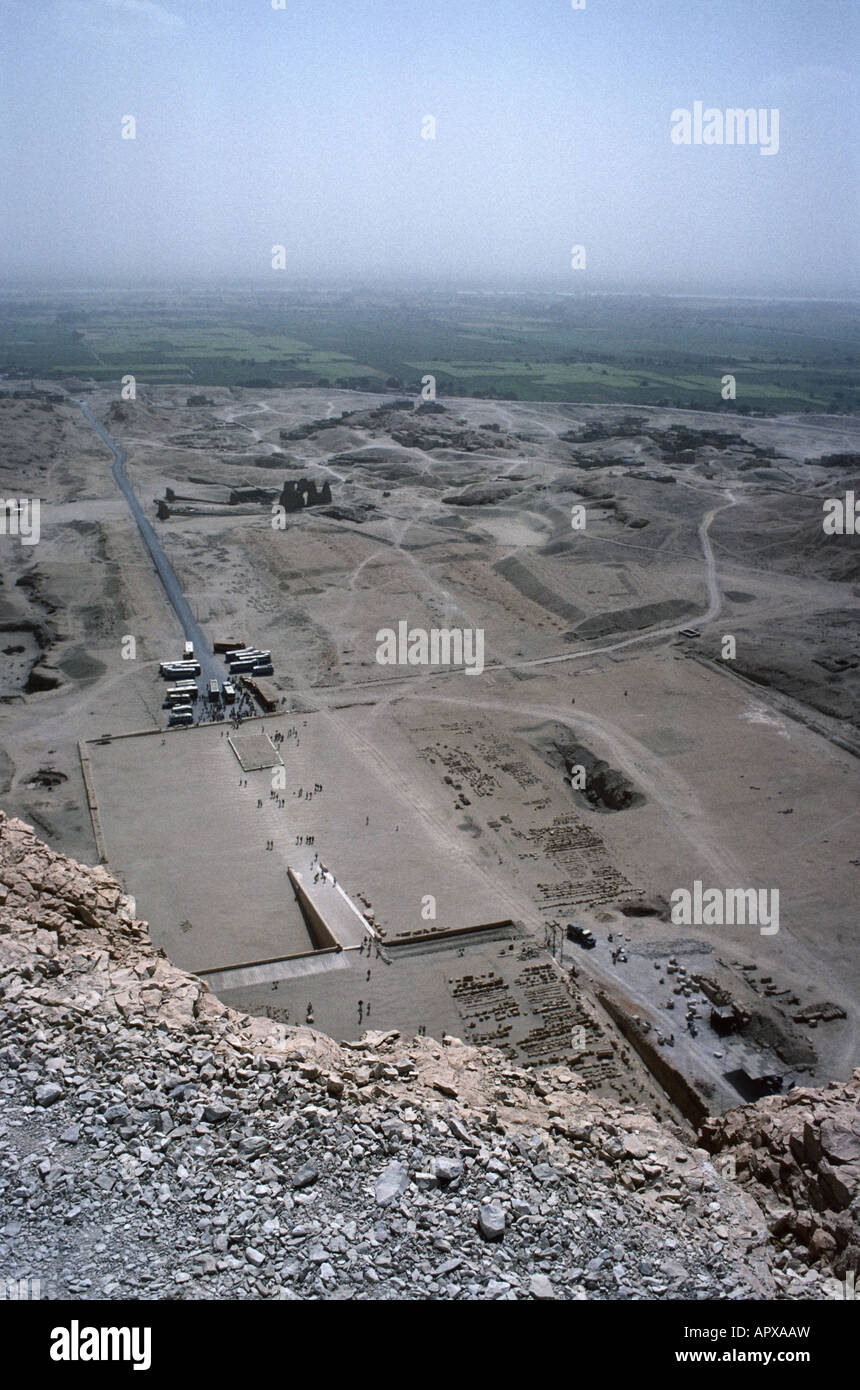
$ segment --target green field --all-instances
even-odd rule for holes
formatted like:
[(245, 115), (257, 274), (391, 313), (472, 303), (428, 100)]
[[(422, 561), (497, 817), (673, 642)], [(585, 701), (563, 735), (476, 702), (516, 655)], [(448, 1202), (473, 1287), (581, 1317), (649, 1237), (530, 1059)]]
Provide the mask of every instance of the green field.
[(252, 386), (328, 385), (416, 393), (425, 374), (436, 376), (438, 394), (529, 400), (720, 407), (722, 376), (736, 376), (737, 398), (727, 410), (847, 412), (858, 408), (857, 367), (860, 360), (860, 319), (855, 305), (825, 302), (724, 300), (646, 296), (533, 294), (485, 295), (442, 292), (304, 292), (118, 293), (0, 298), (0, 371), (11, 375), (78, 376), (106, 382), (132, 372), (141, 382)]

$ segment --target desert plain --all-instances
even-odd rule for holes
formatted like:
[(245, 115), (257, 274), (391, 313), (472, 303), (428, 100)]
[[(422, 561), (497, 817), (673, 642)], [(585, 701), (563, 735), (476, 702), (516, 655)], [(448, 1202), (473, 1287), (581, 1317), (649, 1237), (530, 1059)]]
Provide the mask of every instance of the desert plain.
[[(3, 383), (3, 497), (40, 497), (39, 544), (2, 534), (0, 791), (5, 809), (31, 823), (50, 845), (90, 864), (102, 857), (135, 900), (158, 946), (238, 1008), (352, 1038), (366, 1027), (467, 1036), (527, 1061), (566, 1060), (597, 1089), (649, 1105), (657, 1115), (717, 1112), (746, 1097), (758, 1071), (810, 1085), (848, 1077), (857, 1057), (860, 695), (860, 537), (823, 530), (825, 500), (860, 492), (856, 420), (825, 413), (748, 418), (664, 407), (418, 398), (343, 389), (144, 386), (124, 401), (115, 382)], [(114, 475), (114, 457), (86, 410), (123, 455), (126, 474), (216, 664), (210, 644), (232, 637), (272, 652), (271, 708), (246, 706), (241, 735), (266, 735), (270, 765), (243, 767), (229, 716), (168, 729), (158, 663), (179, 656), (186, 636)], [(680, 925), (671, 918), (672, 893), (694, 885), (778, 893), (778, 931), (751, 924)], [(379, 663), (379, 632), (399, 625), (483, 633), (483, 666)], [(307, 899), (344, 925), (336, 948), (323, 950), (308, 923)], [(747, 1022), (725, 1037), (708, 1022), (712, 1005), (729, 1002)], [(310, 487), (318, 503), (279, 513), (280, 501)], [(567, 939), (568, 922), (594, 933), (593, 950)], [(302, 906), (289, 873), (306, 885)]]

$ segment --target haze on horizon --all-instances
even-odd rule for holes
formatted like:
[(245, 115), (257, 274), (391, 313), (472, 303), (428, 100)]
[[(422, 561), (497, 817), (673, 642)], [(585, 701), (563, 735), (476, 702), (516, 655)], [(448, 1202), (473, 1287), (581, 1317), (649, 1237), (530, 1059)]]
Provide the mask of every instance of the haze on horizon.
[[(277, 11), (268, 0), (70, 0), (0, 0), (0, 32), (8, 66), (0, 151), (5, 176), (0, 271), (5, 285), (243, 281), (278, 289), (309, 279), (331, 284), (352, 280), (596, 290), (609, 289), (848, 298), (857, 294), (856, 169), (852, 148), (858, 102), (850, 68), (859, 29), (852, 0), (721, 0), (588, 0), (583, 11), (560, 0), (437, 0), (420, 8), (392, 0), (289, 0)], [(768, 158), (757, 147), (673, 145), (670, 114), (698, 101), (715, 108), (779, 109), (779, 151)], [(587, 270), (570, 269), (573, 245), (586, 247)], [(286, 269), (272, 270), (272, 246), (286, 246)], [(136, 120), (136, 139), (121, 139), (123, 117)], [(435, 139), (421, 138), (427, 116), (436, 118)]]

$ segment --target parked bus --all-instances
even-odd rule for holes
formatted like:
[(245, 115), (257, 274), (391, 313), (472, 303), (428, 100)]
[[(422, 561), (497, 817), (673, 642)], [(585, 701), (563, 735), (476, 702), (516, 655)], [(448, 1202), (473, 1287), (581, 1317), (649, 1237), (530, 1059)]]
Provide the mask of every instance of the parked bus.
[(246, 688), (256, 699), (265, 711), (270, 712), (276, 710), (281, 700), (279, 693), (264, 680), (260, 680), (256, 677), (244, 676), (243, 683)]
[(175, 707), (176, 705), (191, 704), (199, 698), (199, 692), (196, 686), (192, 689), (176, 688), (174, 687), (167, 690), (165, 699), (163, 703), (163, 707)]
[(264, 658), (271, 658), (271, 652), (264, 649), (253, 647), (246, 647), (232, 652), (229, 659), (233, 660), (246, 659), (251, 657)]
[(200, 675), (201, 667), (196, 661), (190, 662), (163, 662), (160, 667), (160, 673), (164, 679), (179, 679)]
[(220, 691), (217, 679), (210, 679), (208, 686), (208, 698), (211, 703), (216, 703), (220, 701)]

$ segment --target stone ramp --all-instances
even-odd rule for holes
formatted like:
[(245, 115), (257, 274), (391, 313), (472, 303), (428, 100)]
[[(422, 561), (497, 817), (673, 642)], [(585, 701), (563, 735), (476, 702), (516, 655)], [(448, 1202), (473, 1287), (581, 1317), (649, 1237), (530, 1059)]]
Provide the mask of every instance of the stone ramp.
[(289, 868), (288, 874), (312, 939), (319, 949), (333, 945), (342, 950), (356, 949), (367, 939), (377, 939), (370, 924), (329, 872), (324, 872), (320, 882), (314, 883), (314, 874)]
[(233, 990), (316, 975), (322, 972), (350, 969), (351, 959), (342, 952), (329, 951), (235, 967), (197, 972), (218, 995)]

